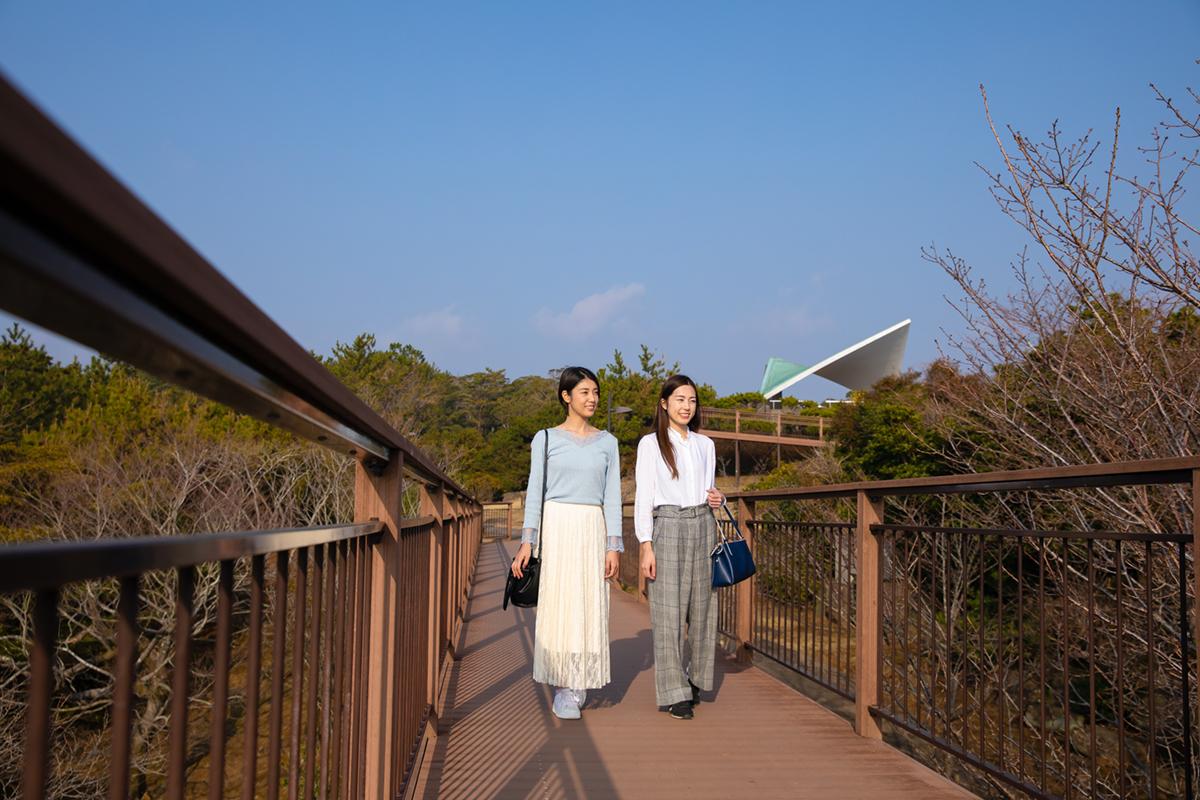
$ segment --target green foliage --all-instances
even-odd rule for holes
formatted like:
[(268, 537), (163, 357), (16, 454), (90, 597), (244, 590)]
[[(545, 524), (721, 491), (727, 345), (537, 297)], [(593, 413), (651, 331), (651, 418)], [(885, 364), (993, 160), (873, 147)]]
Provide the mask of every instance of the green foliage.
[(393, 343), (383, 350), (378, 349), (375, 335), (363, 333), (347, 344), (336, 343), (329, 357), (321, 359), (325, 366), (354, 393), (402, 433), (409, 435), (418, 435), (444, 423), (444, 414), (449, 408), (453, 378), (429, 363), (421, 351), (409, 345)]
[[(498, 498), (503, 492), (524, 489), (528, 475), (530, 442), (537, 431), (562, 423), (563, 411), (556, 397), (556, 382), (548, 378), (530, 376), (495, 386), (496, 392), (488, 395), (486, 411), (472, 412), (489, 415), (493, 423), (481, 431), (480, 439), (463, 469), (463, 481), (483, 498)], [(465, 408), (471, 408), (486, 400), (479, 394), (472, 393), (462, 401)]]
[(450, 473), (483, 499), (494, 499), (504, 492), (524, 488), (527, 476), (529, 442), (538, 430), (561, 423), (563, 415), (555, 394), (556, 382), (548, 377), (525, 377), (510, 381), (503, 370), (488, 370), (456, 377), (433, 366), (419, 349), (396, 342), (381, 350), (374, 335), (363, 333), (347, 344), (339, 343), (323, 361), (330, 371), (398, 430), (428, 452)]
[(712, 401), (704, 404), (718, 408), (759, 408), (767, 401), (760, 392), (740, 392), (713, 399)]
[(14, 323), (0, 339), (0, 447), (14, 444), (25, 431), (43, 429), (61, 419), (67, 410), (80, 404), (86, 397), (89, 375), (76, 361), (64, 366), (56, 363), (43, 346), (35, 344), (27, 331)]
[(812, 485), (811, 479), (797, 462), (784, 461), (770, 472), (747, 484), (746, 491), (768, 490), (782, 488), (792, 488)]
[(1162, 334), (1167, 341), (1175, 345), (1193, 345), (1200, 340), (1200, 314), (1192, 306), (1184, 306), (1168, 315), (1162, 325)]
[[(11, 524), (20, 498), (27, 502), (72, 469), (65, 454), (83, 443), (117, 461), (143, 450), (166, 447), (183, 433), (210, 441), (283, 442), (291, 439), (286, 433), (175, 388), (128, 367), (97, 359), (87, 366), (58, 364), (24, 331), (14, 326), (0, 343), (4, 379), (0, 396), (6, 426), (0, 433), (0, 525)], [(509, 380), (504, 371), (491, 369), (456, 377), (438, 368), (413, 346), (394, 342), (382, 348), (374, 336), (365, 332), (318, 358), (340, 381), (483, 500), (525, 487), (529, 467), (529, 442), (538, 430), (559, 424), (563, 417), (552, 376), (530, 376)], [(910, 375), (867, 393), (859, 405), (843, 407), (832, 430), (850, 468), (871, 478), (929, 474), (938, 471), (937, 443), (921, 422), (922, 386)], [(680, 368), (644, 344), (631, 365), (619, 350), (599, 371), (603, 399), (593, 424), (611, 428), (619, 441), (626, 472), (631, 471), (637, 440), (650, 429), (663, 381)], [(700, 404), (726, 408), (762, 408), (764, 400), (756, 391), (719, 396), (710, 384), (698, 384)], [(804, 484), (806, 475), (786, 464), (759, 484), (762, 488)], [(787, 406), (809, 413), (833, 414), (811, 402), (787, 399)], [(1186, 331), (1196, 320), (1181, 316), (1175, 326)], [(629, 408), (609, 419), (608, 408)], [(142, 486), (133, 490), (148, 493), (154, 487)]]
[(847, 468), (857, 475), (869, 479), (887, 479), (920, 477), (947, 473), (948, 469), (942, 455), (945, 445), (939, 434), (926, 423), (927, 389), (914, 371), (896, 377), (883, 379), (870, 390), (862, 393), (857, 402), (840, 406), (833, 419), (831, 433)]
[[(612, 362), (597, 371), (601, 384), (601, 405), (592, 423), (601, 428), (609, 427), (608, 410), (610, 402), (613, 409), (624, 407), (632, 410), (625, 413), (614, 413), (611, 422), (611, 430), (618, 440), (622, 464), (628, 473), (632, 470), (637, 441), (651, 429), (660, 391), (666, 379), (681, 370), (678, 361), (668, 365), (666, 360), (643, 344), (640, 350), (637, 370), (629, 368), (621, 351), (614, 351)], [(701, 405), (711, 404), (717, 397), (715, 390), (710, 385), (697, 381), (698, 397)]]

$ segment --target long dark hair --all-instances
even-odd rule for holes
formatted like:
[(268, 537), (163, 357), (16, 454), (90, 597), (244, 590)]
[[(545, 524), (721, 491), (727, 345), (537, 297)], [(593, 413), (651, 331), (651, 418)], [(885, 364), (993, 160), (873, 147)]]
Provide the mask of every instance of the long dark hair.
[(593, 381), (599, 390), (599, 381), (595, 373), (585, 367), (579, 366), (571, 366), (563, 369), (560, 374), (557, 398), (565, 410), (567, 405), (562, 396), (563, 392), (570, 394), (579, 383), (586, 379)]
[[(691, 386), (697, 393), (698, 401), (698, 389), (695, 383), (687, 375), (677, 374), (669, 377), (665, 382), (659, 396), (659, 401), (656, 405), (653, 423), (660, 452), (671, 472), (673, 479), (679, 479), (679, 474), (675, 457), (674, 447), (669, 438), (670, 419), (662, 401), (666, 400), (679, 388), (684, 385)], [(697, 431), (700, 426), (700, 416), (698, 406), (687, 426), (690, 431)]]

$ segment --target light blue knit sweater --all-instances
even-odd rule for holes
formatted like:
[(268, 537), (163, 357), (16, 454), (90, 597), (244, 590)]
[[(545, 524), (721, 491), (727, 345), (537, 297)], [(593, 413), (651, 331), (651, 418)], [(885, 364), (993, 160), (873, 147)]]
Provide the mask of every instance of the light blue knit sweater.
[[(549, 433), (549, 456), (545, 500), (602, 506), (607, 530), (607, 550), (623, 552), (621, 486), (617, 438), (602, 430), (585, 437), (579, 437), (557, 428), (550, 428)], [(524, 529), (521, 542), (535, 543), (540, 521), (542, 499), (543, 447), (546, 431), (538, 431), (531, 443), (531, 465), (525, 504)]]

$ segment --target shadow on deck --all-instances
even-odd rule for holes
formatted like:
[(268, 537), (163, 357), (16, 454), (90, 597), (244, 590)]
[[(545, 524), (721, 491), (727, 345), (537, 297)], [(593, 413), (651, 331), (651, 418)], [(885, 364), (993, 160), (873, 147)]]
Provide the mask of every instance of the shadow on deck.
[(591, 692), (581, 721), (560, 721), (550, 713), (551, 690), (531, 680), (534, 611), (499, 608), (512, 543), (488, 542), (483, 544), (456, 663), (448, 675), (438, 738), (428, 746), (416, 780), (415, 797), (478, 800), (482, 798), (804, 798), (964, 798), (972, 795), (884, 744), (856, 736), (847, 722), (757, 669), (719, 657), (715, 691), (705, 695), (693, 721), (677, 721), (655, 709), (648, 608), (620, 590), (613, 590), (610, 622), (613, 680), (605, 689)]

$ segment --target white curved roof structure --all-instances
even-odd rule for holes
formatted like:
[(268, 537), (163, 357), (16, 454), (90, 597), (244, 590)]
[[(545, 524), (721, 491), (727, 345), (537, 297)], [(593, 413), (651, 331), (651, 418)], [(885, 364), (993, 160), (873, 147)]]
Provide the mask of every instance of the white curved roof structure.
[(900, 374), (911, 320), (904, 320), (810, 367), (772, 358), (767, 362), (761, 389), (763, 396), (769, 398), (784, 391), (808, 376), (815, 374), (853, 390), (865, 390), (884, 377)]

